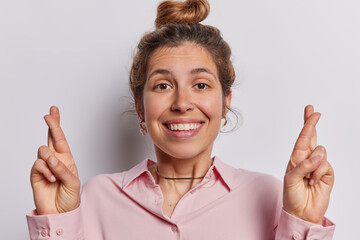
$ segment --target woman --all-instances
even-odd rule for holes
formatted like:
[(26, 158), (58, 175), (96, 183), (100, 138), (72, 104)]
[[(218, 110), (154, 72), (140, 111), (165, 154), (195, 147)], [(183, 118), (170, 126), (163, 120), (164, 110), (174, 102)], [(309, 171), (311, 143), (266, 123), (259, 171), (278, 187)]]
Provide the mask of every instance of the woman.
[(96, 176), (85, 184), (80, 197), (80, 183), (70, 149), (60, 126), (59, 110), (55, 107), (50, 107), (50, 114), (44, 117), (49, 129), (48, 146), (41, 146), (31, 172), (31, 179), (36, 209), (27, 216), (31, 239), (228, 239), (331, 239), (335, 227), (324, 215), (328, 206), (330, 194), (334, 181), (333, 169), (326, 159), (325, 147), (316, 145), (316, 125), (320, 117), (310, 105), (305, 108), (305, 124), (296, 143), (285, 174), (284, 185), (271, 176), (230, 167), (217, 158), (211, 156), (214, 141), (219, 132), (223, 118), (226, 125), (226, 115), (230, 108), (232, 94), (231, 89), (235, 76), (230, 58), (231, 50), (216, 28), (199, 24), (209, 13), (209, 3), (205, 0), (191, 0), (186, 2), (166, 1), (159, 5), (155, 31), (144, 36), (140, 41), (130, 74), (130, 84), (133, 94), (137, 113), (140, 119), (140, 128), (144, 135), (148, 133), (154, 143), (157, 162), (148, 159), (126, 172)]

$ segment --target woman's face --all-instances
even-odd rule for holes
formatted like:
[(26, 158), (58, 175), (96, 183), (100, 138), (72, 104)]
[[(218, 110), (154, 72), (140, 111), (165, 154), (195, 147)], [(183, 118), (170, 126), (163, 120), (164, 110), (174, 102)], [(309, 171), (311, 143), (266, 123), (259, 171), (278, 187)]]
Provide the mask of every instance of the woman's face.
[(210, 54), (203, 48), (197, 45), (189, 43), (185, 43), (177, 47), (164, 47), (155, 51), (149, 61), (147, 79), (144, 89), (143, 103), (144, 111), (142, 117), (145, 121), (148, 132), (155, 145), (156, 150), (175, 158), (184, 159), (193, 158), (204, 152), (211, 154), (213, 143), (220, 129), (221, 121), (227, 110), (223, 108), (224, 100), (226, 106), (230, 108), (231, 96), (231, 92), (228, 97), (223, 98), (221, 85), (218, 76), (218, 72), (215, 64)]

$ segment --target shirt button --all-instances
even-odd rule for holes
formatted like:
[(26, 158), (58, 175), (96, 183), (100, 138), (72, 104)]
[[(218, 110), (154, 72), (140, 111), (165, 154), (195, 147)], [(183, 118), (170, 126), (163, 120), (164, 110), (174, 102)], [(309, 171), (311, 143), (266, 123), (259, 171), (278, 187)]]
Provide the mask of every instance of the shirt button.
[(63, 229), (60, 228), (56, 230), (56, 234), (59, 236), (61, 236), (63, 233), (64, 232)]
[(297, 232), (293, 234), (293, 240), (300, 240), (301, 239), (301, 235)]
[(177, 232), (178, 231), (178, 227), (176, 225), (172, 225), (171, 228), (171, 229), (173, 232)]
[(41, 231), (41, 235), (42, 237), (46, 237), (48, 234), (47, 230), (46, 229), (42, 229)]

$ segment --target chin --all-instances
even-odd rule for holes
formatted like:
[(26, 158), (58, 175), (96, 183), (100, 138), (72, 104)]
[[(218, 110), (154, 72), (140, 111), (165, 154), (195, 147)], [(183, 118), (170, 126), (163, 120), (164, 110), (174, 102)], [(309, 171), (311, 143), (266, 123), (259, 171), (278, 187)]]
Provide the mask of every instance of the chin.
[[(161, 155), (166, 155), (169, 157), (179, 159), (190, 159), (194, 158), (207, 151), (209, 151), (208, 149), (199, 149), (199, 147), (194, 145), (190, 146), (186, 144), (182, 145), (183, 144), (177, 144), (173, 146), (167, 146), (163, 148), (155, 145), (156, 152)], [(210, 148), (210, 153), (211, 153), (211, 149)]]

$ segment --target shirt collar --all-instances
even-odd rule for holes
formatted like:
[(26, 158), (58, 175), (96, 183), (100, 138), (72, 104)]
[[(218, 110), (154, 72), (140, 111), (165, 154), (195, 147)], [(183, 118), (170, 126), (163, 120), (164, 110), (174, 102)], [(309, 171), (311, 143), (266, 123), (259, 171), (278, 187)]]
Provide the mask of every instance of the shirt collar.
[[(151, 175), (151, 174), (148, 169), (148, 167), (156, 163), (152, 160), (148, 158), (147, 158), (126, 172), (124, 177), (122, 186), (125, 188), (135, 180), (144, 174), (146, 174), (147, 180), (151, 181), (155, 184), (154, 180)], [(214, 174), (220, 177), (224, 183), (229, 189), (230, 190), (233, 188), (235, 172), (236, 169), (228, 165), (223, 162), (216, 156), (214, 156), (213, 160), (213, 164), (208, 173), (207, 172), (207, 176), (211, 170), (216, 172), (219, 174)]]
[(156, 163), (152, 160), (148, 158), (147, 158), (126, 172), (124, 177), (123, 180), (123, 188), (125, 188), (132, 182), (137, 178), (144, 174), (147, 174), (149, 178), (149, 180), (153, 179), (149, 170), (148, 171), (148, 167)]
[(216, 156), (215, 155), (213, 165), (215, 170), (216, 170), (220, 177), (230, 190), (232, 190), (234, 186), (234, 182), (235, 174), (236, 169), (220, 160), (221, 159)]

